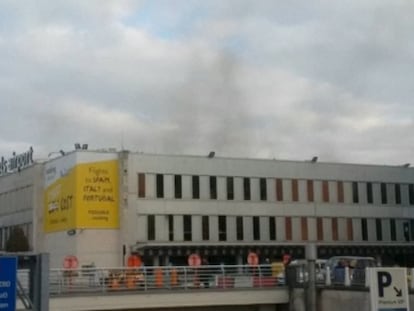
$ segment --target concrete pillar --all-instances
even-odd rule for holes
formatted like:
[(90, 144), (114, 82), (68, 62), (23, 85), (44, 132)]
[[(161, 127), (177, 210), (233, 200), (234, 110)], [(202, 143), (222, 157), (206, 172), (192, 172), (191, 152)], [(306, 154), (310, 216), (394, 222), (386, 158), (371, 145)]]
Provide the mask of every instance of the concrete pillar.
[(413, 290), (414, 288), (414, 268), (412, 268), (410, 272), (411, 279), (410, 280), (410, 289)]
[(163, 256), (164, 261), (163, 259), (163, 265), (165, 266), (169, 266), (170, 262), (170, 258), (167, 254), (167, 256)]
[(367, 267), (365, 270), (365, 287), (369, 288), (370, 282), (370, 272), (371, 272), (370, 268)]
[(330, 267), (326, 267), (325, 283), (325, 285), (330, 286), (331, 284), (331, 274)]
[(344, 274), (345, 272), (344, 279), (344, 285), (346, 286), (350, 286), (351, 284), (350, 275), (349, 268), (347, 265), (345, 268)]
[(239, 255), (236, 256), (236, 261), (237, 265), (242, 265), (244, 264), (244, 260), (243, 256), (239, 254)]
[(243, 259), (242, 254), (241, 256), (240, 254), (236, 256), (236, 263), (239, 267), (238, 268), (238, 273), (243, 273), (243, 269), (242, 265), (244, 264), (243, 261)]

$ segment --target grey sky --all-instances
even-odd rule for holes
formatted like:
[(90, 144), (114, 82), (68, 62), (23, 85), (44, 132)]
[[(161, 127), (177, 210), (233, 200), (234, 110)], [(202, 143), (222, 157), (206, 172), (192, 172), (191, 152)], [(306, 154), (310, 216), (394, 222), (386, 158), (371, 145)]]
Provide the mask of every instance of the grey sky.
[(332, 161), (386, 164), (401, 164), (414, 161), (413, 115), (414, 51), (414, 2), (409, 0), (335, 1), (216, 0), (90, 1), (24, 1), (0, 1), (0, 67), (1, 115), (0, 156), (8, 157), (14, 151), (23, 152), (33, 145), (36, 157), (44, 157), (52, 151), (73, 149), (73, 142), (88, 143), (90, 148), (121, 147), (134, 151), (186, 154), (207, 154), (211, 149), (221, 156), (257, 157), (306, 160), (317, 154), (321, 161)]

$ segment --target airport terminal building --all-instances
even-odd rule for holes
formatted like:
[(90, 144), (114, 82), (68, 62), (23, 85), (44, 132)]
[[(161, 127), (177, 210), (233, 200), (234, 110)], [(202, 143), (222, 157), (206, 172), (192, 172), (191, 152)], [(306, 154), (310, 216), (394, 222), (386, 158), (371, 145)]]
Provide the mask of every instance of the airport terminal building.
[(167, 155), (138, 153), (126, 151), (104, 150), (97, 151), (77, 149), (44, 161), (21, 161), (12, 169), (0, 171), (0, 246), (3, 251), (12, 228), (16, 226), (23, 228), (33, 251), (51, 253), (51, 267), (61, 268), (66, 256), (76, 256), (81, 266), (123, 266), (130, 254), (140, 255), (145, 265), (185, 265), (190, 254), (197, 253), (211, 264), (244, 264), (250, 251), (256, 252), (261, 260), (269, 259), (280, 260), (285, 253), (295, 258), (304, 258), (304, 245), (312, 242), (317, 244), (319, 257), (325, 258), (341, 254), (374, 256), (386, 263), (414, 266), (414, 200), (414, 169), (408, 165), (388, 166), (318, 162), (316, 158), (310, 161), (288, 161), (265, 159), (221, 158), (211, 153), (207, 156)]

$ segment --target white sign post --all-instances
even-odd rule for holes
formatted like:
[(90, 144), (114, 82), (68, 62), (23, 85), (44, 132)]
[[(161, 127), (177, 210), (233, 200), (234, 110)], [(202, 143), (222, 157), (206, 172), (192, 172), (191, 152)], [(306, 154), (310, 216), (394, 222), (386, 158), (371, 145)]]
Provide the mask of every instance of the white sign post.
[(371, 311), (409, 311), (409, 299), (407, 281), (407, 274), (405, 268), (370, 268), (370, 287), (371, 307)]

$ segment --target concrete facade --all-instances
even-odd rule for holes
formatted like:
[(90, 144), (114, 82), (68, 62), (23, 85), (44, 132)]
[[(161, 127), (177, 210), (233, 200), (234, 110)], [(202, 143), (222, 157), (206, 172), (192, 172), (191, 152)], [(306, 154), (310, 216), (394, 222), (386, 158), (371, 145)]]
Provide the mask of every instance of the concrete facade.
[[(403, 243), (413, 239), (414, 195), (413, 189), (414, 179), (413, 169), (405, 167), (267, 160), (213, 158), (203, 157), (152, 155), (136, 153), (124, 153), (125, 175), (128, 187), (127, 199), (123, 207), (124, 219), (131, 222), (126, 228), (131, 228), (138, 224), (140, 228), (133, 233), (129, 230), (123, 234), (125, 245), (134, 246), (130, 250), (139, 252), (141, 248), (153, 248), (166, 243), (190, 248), (195, 245), (270, 245), (289, 243), (305, 243), (312, 241), (334, 243)], [(193, 224), (191, 241), (185, 241), (183, 234), (183, 215), (190, 215)], [(209, 239), (203, 239), (203, 229), (199, 222), (202, 217), (209, 217)], [(243, 217), (243, 240), (237, 240), (236, 217)], [(225, 217), (225, 238), (220, 237), (220, 217)], [(173, 217), (174, 235), (169, 235), (167, 217)], [(180, 193), (174, 193), (176, 179), (181, 180)], [(228, 190), (226, 182), (227, 178), (232, 178), (234, 189)], [(193, 196), (193, 185), (199, 186), (199, 196)], [(215, 181), (213, 198), (210, 182), (212, 177)], [(408, 237), (404, 235), (404, 226), (409, 226)], [(151, 230), (156, 230), (155, 237), (148, 237)], [(177, 255), (185, 255), (192, 250), (187, 250)], [(154, 252), (160, 256), (167, 255), (163, 252)], [(270, 226), (274, 226), (274, 234), (270, 233)], [(195, 175), (199, 182), (191, 182)], [(229, 200), (228, 192), (235, 193)], [(248, 179), (248, 190), (244, 185)], [(142, 179), (137, 178), (139, 174), (143, 175)], [(139, 194), (139, 189), (145, 193)]]
[[(127, 152), (77, 150), (64, 155), (0, 177), (0, 231), (3, 250), (8, 232), (12, 226), (24, 226), (33, 251), (50, 251), (52, 267), (61, 267), (64, 256), (73, 255), (78, 257), (80, 265), (118, 266), (125, 264), (128, 255), (135, 254), (143, 256), (147, 265), (164, 264), (186, 264), (185, 258), (194, 251), (211, 260), (229, 260), (224, 263), (240, 264), (246, 262), (246, 251), (258, 251), (261, 262), (266, 256), (280, 260), (282, 253), (291, 245), (304, 245), (311, 241), (322, 243), (353, 245), (371, 244), (380, 246), (398, 244), (409, 246), (409, 241), (414, 240), (414, 170), (408, 167), (270, 160), (173, 155), (159, 155)], [(55, 164), (64, 169), (109, 160), (117, 162), (117, 182), (116, 215), (119, 219), (117, 226), (105, 228), (75, 224), (45, 230), (45, 222), (49, 216), (46, 211), (53, 211), (54, 205), (45, 203), (44, 194), (49, 193), (54, 181), (47, 179)], [(76, 205), (80, 214), (88, 206), (86, 202)], [(76, 195), (82, 197), (85, 193), (78, 189)]]
[(286, 311), (289, 298), (289, 294), (287, 289), (264, 289), (248, 290), (228, 291), (224, 290), (220, 291), (190, 291), (176, 292), (136, 293), (117, 295), (103, 295), (91, 296), (67, 297), (55, 297), (50, 300), (50, 311), (57, 310), (61, 311), (72, 310), (158, 310), (186, 310), (190, 311), (203, 310), (213, 310), (233, 311), (237, 310), (254, 311)]
[(41, 249), (43, 245), (43, 231), (39, 222), (34, 222), (33, 219), (42, 219), (42, 209), (37, 208), (43, 205), (43, 165), (38, 163), (32, 166), (25, 168), (18, 172), (8, 175), (0, 176), (0, 249), (5, 249), (6, 243), (13, 227), (18, 226), (22, 228), (28, 238), (30, 249)]
[[(107, 183), (91, 180), (94, 178), (103, 180), (116, 177), (115, 185), (109, 184), (109, 189), (114, 192), (118, 185), (118, 167), (114, 174), (104, 173), (109, 162), (118, 164), (118, 157), (116, 153), (107, 152), (77, 151), (44, 163), (45, 178), (44, 193), (45, 200), (41, 208), (44, 212), (42, 224), (44, 235), (42, 251), (50, 253), (50, 267), (58, 268), (62, 267), (66, 256), (76, 256), (78, 260), (78, 267), (87, 266), (103, 266), (110, 267), (122, 265), (122, 249), (119, 237), (119, 221), (115, 219), (110, 225), (94, 223), (90, 216), (83, 211), (105, 211), (104, 201), (98, 202), (99, 198), (103, 196), (103, 190), (97, 188), (104, 188)], [(73, 210), (71, 214), (64, 211), (58, 211), (60, 217), (50, 218), (50, 205), (48, 197), (56, 191), (60, 191), (60, 195), (56, 195), (61, 210), (64, 206), (62, 200), (71, 195), (71, 201), (74, 206), (68, 208)], [(118, 220), (119, 209), (118, 203), (119, 195), (117, 191), (112, 193), (115, 200), (110, 208), (114, 210), (114, 217)], [(69, 218), (62, 225), (54, 226), (48, 222), (58, 221), (63, 218)], [(84, 199), (92, 195), (97, 197), (92, 208), (88, 207), (90, 200)], [(80, 168), (85, 168), (82, 173), (77, 173), (76, 179), (69, 176)], [(90, 190), (85, 191), (85, 187)]]

